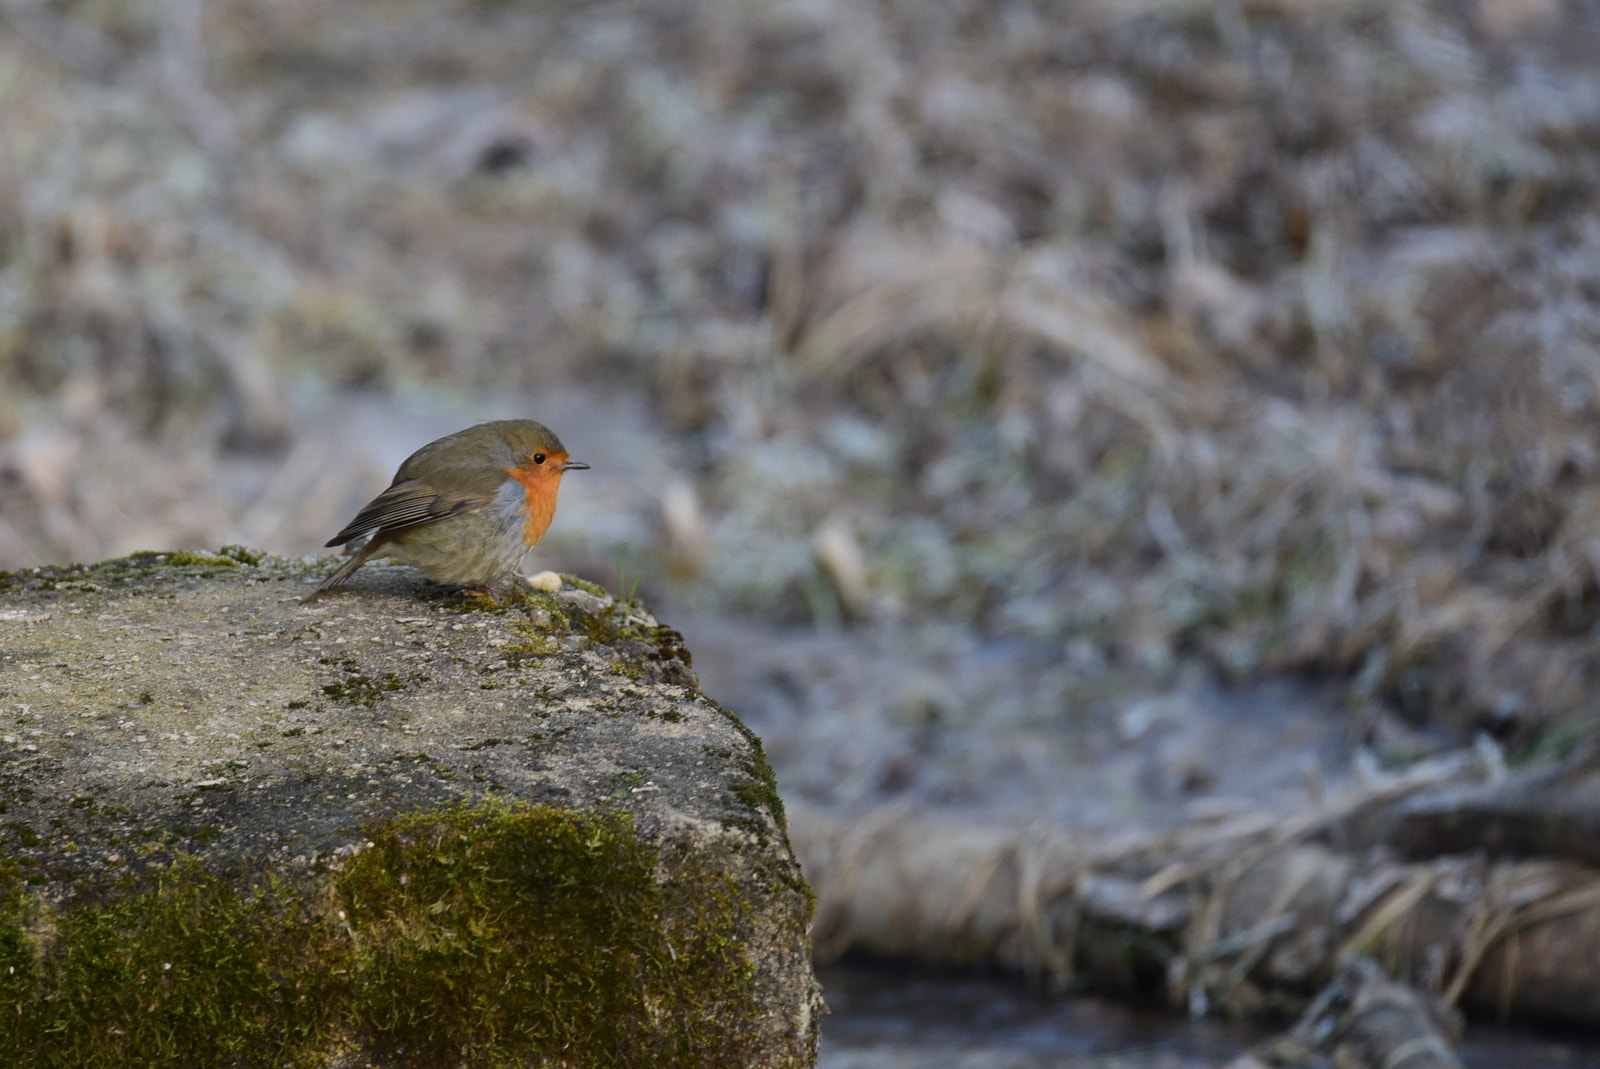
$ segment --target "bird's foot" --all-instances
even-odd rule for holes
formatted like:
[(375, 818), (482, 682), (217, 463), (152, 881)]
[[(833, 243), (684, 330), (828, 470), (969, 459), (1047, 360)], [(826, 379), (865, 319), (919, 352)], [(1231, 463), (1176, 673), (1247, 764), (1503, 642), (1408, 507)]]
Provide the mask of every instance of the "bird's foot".
[(465, 598), (486, 600), (492, 605), (498, 607), (501, 603), (500, 599), (491, 585), (486, 584), (478, 587), (464, 588), (460, 594)]

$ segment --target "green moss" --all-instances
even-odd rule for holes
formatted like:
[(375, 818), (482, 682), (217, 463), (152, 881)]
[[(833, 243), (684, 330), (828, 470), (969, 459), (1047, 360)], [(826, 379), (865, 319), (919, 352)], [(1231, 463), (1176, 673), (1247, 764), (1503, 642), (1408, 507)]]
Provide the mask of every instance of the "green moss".
[(773, 815), (782, 836), (787, 837), (786, 813), (777, 786), (776, 775), (767, 757), (761, 740), (737, 715), (717, 704), (711, 703), (744, 737), (749, 747), (749, 755), (740, 765), (745, 777), (733, 783), (732, 788), (736, 795), (747, 807), (756, 810), (765, 809)]
[(506, 606), (501, 603), (496, 596), (490, 593), (473, 589), (455, 591), (449, 598), (451, 606), (462, 613), (498, 615), (506, 612)]
[(239, 886), (187, 859), (131, 877), (53, 911), (42, 904), (3, 858), (0, 869), (0, 1064), (80, 1069), (117, 1066), (303, 1066), (327, 1064), (330, 1051), (356, 1046), (380, 1064), (400, 1066), (568, 1064), (594, 1066), (688, 1066), (748, 1064), (759, 1032), (754, 971), (741, 952), (751, 932), (747, 904), (727, 874), (642, 843), (626, 815), (585, 813), (544, 806), (488, 802), (376, 823), (364, 829), (371, 845), (322, 877)]
[(162, 563), (174, 567), (198, 566), (213, 567), (231, 567), (242, 563), (235, 557), (201, 551), (180, 550), (165, 554), (165, 561), (157, 559), (156, 563)]
[(219, 555), (249, 566), (259, 566), (270, 558), (265, 552), (240, 545), (227, 545), (220, 548)]
[(574, 629), (589, 638), (592, 645), (603, 646), (613, 644), (621, 637), (629, 637), (623, 629), (618, 627), (606, 614), (592, 614), (575, 609), (574, 614)]
[(607, 598), (612, 595), (601, 585), (573, 575), (563, 574), (561, 578), (568, 585), (586, 592), (598, 598)]
[(525, 624), (514, 629), (523, 637), (521, 642), (504, 647), (501, 652), (508, 666), (520, 665), (533, 658), (547, 656), (557, 652), (557, 645), (552, 635), (547, 631)]
[(396, 673), (386, 673), (373, 678), (353, 673), (338, 682), (322, 686), (323, 693), (330, 698), (345, 704), (368, 706), (375, 705), (386, 694), (405, 689), (408, 683)]
[(10, 1022), (0, 1030), (0, 1064), (56, 1069), (136, 1066), (309, 1065), (305, 1054), (327, 1030), (325, 1004), (338, 979), (323, 957), (334, 936), (304, 911), (304, 896), (270, 884), (244, 894), (185, 859), (153, 875), (143, 888), (97, 906), (71, 908), (54, 915), (25, 894), (20, 881), (13, 881), (0, 908), (0, 979)]
[(383, 829), (379, 848), (362, 853), (337, 882), (359, 947), (354, 990), (358, 1017), (370, 1024), (379, 1051), (409, 1051), (426, 1065), (459, 1053), (470, 1064), (486, 1064), (491, 1050), (505, 1063), (556, 1057), (582, 1065), (739, 1065), (747, 1017), (755, 1008), (747, 992), (751, 970), (737, 954), (740, 909), (731, 883), (704, 872), (663, 885), (655, 877), (658, 854), (639, 842), (628, 819), (614, 815), (581, 815), (549, 807), (483, 806), (394, 822)]
[[(32, 997), (35, 984), (35, 954), (25, 935), (26, 899), (24, 883), (12, 865), (0, 858), (0, 1012), (9, 1017), (17, 1006), (23, 1006)], [(0, 1028), (0, 1056), (7, 1054), (4, 1028)], [(16, 1064), (16, 1059), (10, 1059), (10, 1064)]]
[(100, 584), (123, 584), (169, 572), (190, 577), (209, 577), (247, 567), (273, 567), (299, 570), (300, 563), (241, 546), (229, 545), (215, 553), (187, 550), (166, 551), (142, 550), (125, 556), (89, 565), (77, 563), (0, 573), (0, 590), (16, 590), (37, 593), (60, 591), (94, 592), (109, 589)]
[(370, 676), (360, 672), (359, 662), (350, 657), (338, 658), (322, 657), (318, 663), (338, 667), (342, 675), (338, 681), (322, 686), (322, 692), (329, 698), (344, 704), (370, 707), (382, 700), (385, 695), (405, 689), (426, 679), (425, 673), (414, 673), (407, 677), (391, 672)]

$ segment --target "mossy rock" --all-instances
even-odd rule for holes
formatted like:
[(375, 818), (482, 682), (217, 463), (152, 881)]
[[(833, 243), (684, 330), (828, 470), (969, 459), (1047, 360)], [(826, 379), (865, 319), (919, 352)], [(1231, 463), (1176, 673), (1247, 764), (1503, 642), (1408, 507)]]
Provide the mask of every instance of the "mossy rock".
[(398, 567), (367, 567), (346, 590), (307, 606), (299, 602), (326, 568), (230, 548), (221, 554), (142, 555), (97, 565), (0, 575), (0, 1066), (810, 1066), (821, 1004), (807, 954), (811, 899), (790, 851), (770, 769), (755, 736), (697, 688), (680, 639), (638, 606), (606, 604), (591, 591), (520, 596), (499, 604), (449, 593)]

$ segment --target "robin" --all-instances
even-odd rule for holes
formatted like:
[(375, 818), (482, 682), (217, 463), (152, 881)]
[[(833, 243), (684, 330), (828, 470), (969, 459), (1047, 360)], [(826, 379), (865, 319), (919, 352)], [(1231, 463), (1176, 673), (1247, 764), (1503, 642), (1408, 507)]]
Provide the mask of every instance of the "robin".
[(572, 460), (553, 431), (531, 420), (500, 420), (481, 424), (435, 440), (416, 451), (400, 466), (390, 486), (366, 505), (326, 546), (342, 546), (372, 531), (370, 540), (304, 600), (309, 601), (346, 581), (362, 563), (381, 549), (440, 583), (485, 589), (514, 572), (530, 548), (540, 540), (553, 520), (561, 478), (566, 471), (587, 469), (590, 465)]

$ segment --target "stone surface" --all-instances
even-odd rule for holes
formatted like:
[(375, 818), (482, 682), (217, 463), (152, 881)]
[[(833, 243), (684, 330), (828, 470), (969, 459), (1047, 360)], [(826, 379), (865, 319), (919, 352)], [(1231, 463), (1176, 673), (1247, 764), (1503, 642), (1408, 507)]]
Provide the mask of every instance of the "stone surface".
[(367, 566), (345, 590), (303, 606), (322, 569), (233, 548), (222, 554), (141, 555), (90, 567), (0, 574), (0, 1063), (48, 1065), (811, 1065), (820, 1003), (807, 952), (811, 899), (788, 847), (781, 805), (758, 740), (699, 689), (679, 638), (639, 607), (618, 605), (597, 588), (526, 592), (503, 605), (443, 590), (402, 567)]

